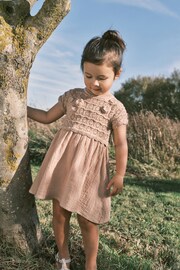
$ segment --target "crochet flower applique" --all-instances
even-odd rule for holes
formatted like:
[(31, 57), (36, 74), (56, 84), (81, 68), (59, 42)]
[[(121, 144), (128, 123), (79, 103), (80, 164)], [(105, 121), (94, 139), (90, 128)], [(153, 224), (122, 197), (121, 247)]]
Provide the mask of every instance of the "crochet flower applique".
[(77, 107), (83, 107), (84, 105), (84, 100), (82, 99), (77, 99), (73, 105), (72, 108), (73, 111), (75, 111), (79, 108)]
[(81, 97), (81, 99), (77, 99), (76, 102), (75, 102), (78, 107), (82, 107), (84, 105), (84, 101)]
[(110, 112), (111, 108), (112, 101), (110, 100), (107, 102), (109, 103), (100, 107), (100, 111), (102, 114), (106, 114)]
[(101, 106), (100, 109), (101, 113), (105, 114), (108, 113), (108, 107), (106, 106)]

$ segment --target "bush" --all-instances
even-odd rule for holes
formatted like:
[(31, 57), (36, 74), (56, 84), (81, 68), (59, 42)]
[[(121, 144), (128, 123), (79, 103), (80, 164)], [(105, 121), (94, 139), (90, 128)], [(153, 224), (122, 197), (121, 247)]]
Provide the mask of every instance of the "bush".
[[(139, 176), (150, 175), (154, 177), (157, 176), (172, 178), (176, 178), (179, 174), (180, 146), (180, 142), (178, 139), (180, 136), (180, 123), (163, 117), (160, 115), (155, 115), (151, 112), (145, 112), (147, 113), (140, 112), (129, 116), (128, 135), (129, 158), (127, 171)], [(29, 123), (29, 143), (31, 160), (34, 165), (40, 165), (44, 157), (57, 130), (59, 129), (61, 122), (59, 121), (47, 126), (31, 121)], [(115, 163), (114, 158), (114, 149), (110, 146), (111, 169), (113, 169)]]
[(161, 174), (161, 176), (169, 177), (170, 174), (174, 176), (178, 176), (180, 155), (180, 142), (178, 139), (180, 136), (180, 122), (173, 121), (168, 118), (165, 118), (160, 115), (155, 116), (152, 112), (145, 112), (147, 113), (140, 112), (133, 115), (135, 116), (130, 116), (128, 130), (129, 161), (130, 167), (136, 167), (136, 171), (139, 167), (139, 173), (149, 173), (148, 166), (152, 167), (151, 168), (151, 174), (153, 173), (155, 177)]

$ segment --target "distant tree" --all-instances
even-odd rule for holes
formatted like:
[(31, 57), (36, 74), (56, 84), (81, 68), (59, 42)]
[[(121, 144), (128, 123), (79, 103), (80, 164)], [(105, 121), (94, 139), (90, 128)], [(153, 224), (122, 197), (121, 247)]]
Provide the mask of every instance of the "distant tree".
[(173, 119), (180, 119), (180, 112), (179, 108), (180, 104), (180, 71), (175, 70), (169, 78), (161, 77), (141, 77), (139, 76), (135, 79), (130, 79), (122, 85), (122, 88), (118, 91), (114, 93), (115, 97), (123, 102), (129, 114), (132, 114), (136, 112), (140, 112), (142, 110), (147, 111), (151, 111), (155, 113), (159, 113), (165, 116), (169, 117)]
[(179, 108), (180, 104), (179, 92), (175, 84), (170, 77), (169, 79), (163, 80), (156, 79), (152, 84), (148, 85), (146, 92), (143, 95), (143, 108), (148, 111), (157, 112), (166, 117), (168, 117), (174, 119), (180, 119), (180, 112)]
[(174, 70), (174, 71), (171, 76), (170, 79), (171, 83), (174, 84), (175, 88), (174, 96), (174, 100), (172, 101), (173, 105), (172, 105), (175, 112), (175, 115), (177, 115), (177, 119), (180, 119), (180, 108), (179, 110), (180, 104), (180, 70)]
[(0, 0), (0, 57), (1, 61), (0, 72), (0, 84), (1, 88), (0, 93), (0, 238), (17, 246), (21, 249), (27, 251), (35, 249), (37, 246), (40, 238), (40, 234), (38, 218), (36, 210), (34, 197), (28, 192), (32, 182), (31, 177), (28, 149), (27, 120), (26, 112), (27, 88), (29, 75), (32, 64), (38, 51), (61, 21), (70, 10), (70, 0), (45, 0), (43, 5), (39, 12), (34, 16), (30, 16), (30, 11), (36, 0)]
[(144, 94), (146, 90), (148, 85), (153, 81), (151, 77), (143, 77), (139, 76), (135, 79), (136, 78), (131, 78), (126, 81), (127, 82), (123, 83), (121, 89), (117, 91), (114, 93), (115, 97), (121, 101), (122, 101), (126, 108), (129, 113), (138, 112), (142, 110), (143, 109), (142, 104), (143, 98), (143, 94)]

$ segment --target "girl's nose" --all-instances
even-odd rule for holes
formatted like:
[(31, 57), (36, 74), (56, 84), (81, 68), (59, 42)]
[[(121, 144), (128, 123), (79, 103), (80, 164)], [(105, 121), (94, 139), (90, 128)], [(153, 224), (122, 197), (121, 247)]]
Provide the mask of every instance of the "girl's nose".
[(94, 86), (99, 86), (99, 81), (98, 80), (94, 80), (93, 83)]

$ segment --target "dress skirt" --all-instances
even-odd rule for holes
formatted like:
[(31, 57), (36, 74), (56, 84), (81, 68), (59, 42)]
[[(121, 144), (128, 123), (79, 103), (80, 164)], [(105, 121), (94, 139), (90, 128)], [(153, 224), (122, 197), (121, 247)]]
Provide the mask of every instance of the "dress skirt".
[(60, 129), (53, 140), (41, 166), (38, 174), (30, 190), (30, 193), (34, 194), (36, 198), (49, 200), (54, 199), (58, 200), (61, 207), (69, 211), (77, 213), (94, 223), (100, 224), (108, 222), (110, 217), (110, 208), (111, 200), (109, 192), (107, 189), (107, 185), (109, 181), (108, 166), (108, 151), (107, 146), (93, 139), (83, 135), (62, 129)]

